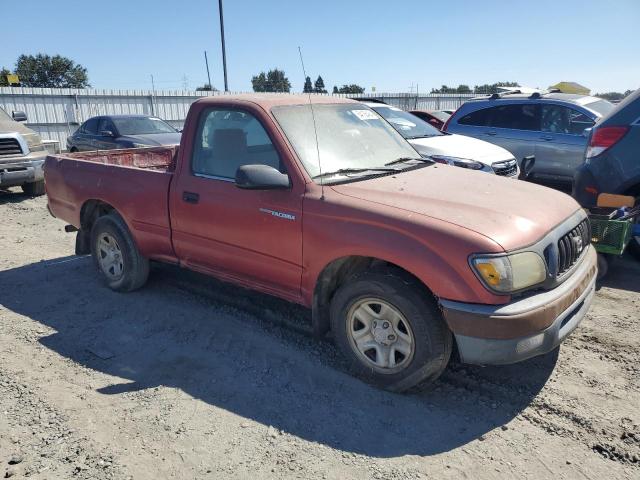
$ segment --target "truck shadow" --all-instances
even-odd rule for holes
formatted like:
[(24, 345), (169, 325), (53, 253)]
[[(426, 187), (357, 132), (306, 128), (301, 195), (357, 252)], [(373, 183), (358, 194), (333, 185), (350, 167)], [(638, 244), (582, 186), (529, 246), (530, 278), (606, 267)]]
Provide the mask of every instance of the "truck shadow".
[[(338, 352), (330, 342), (316, 340), (306, 333), (310, 312), (277, 299), (247, 291), (174, 267), (155, 267), (148, 286), (132, 294), (116, 294), (101, 284), (88, 257), (69, 256), (0, 272), (1, 305), (56, 331), (39, 339), (43, 346), (99, 374), (93, 382), (107, 385), (96, 390), (104, 395), (115, 395), (163, 385), (177, 388), (211, 405), (309, 441), (317, 442), (338, 450), (377, 457), (394, 457), (404, 455), (432, 455), (460, 447), (509, 422), (530, 403), (547, 381), (556, 364), (558, 351), (515, 366), (485, 368), (453, 365), (429, 391), (402, 395), (379, 391), (349, 376)], [(216, 422), (214, 413), (198, 422)]]
[(640, 293), (640, 282), (637, 281), (640, 276), (640, 262), (629, 253), (620, 258), (616, 258), (610, 263), (608, 272), (598, 284), (599, 288), (604, 287)]
[(19, 203), (25, 200), (33, 198), (34, 197), (24, 194), (19, 188), (15, 190), (0, 189), (0, 205), (3, 205), (11, 203)]

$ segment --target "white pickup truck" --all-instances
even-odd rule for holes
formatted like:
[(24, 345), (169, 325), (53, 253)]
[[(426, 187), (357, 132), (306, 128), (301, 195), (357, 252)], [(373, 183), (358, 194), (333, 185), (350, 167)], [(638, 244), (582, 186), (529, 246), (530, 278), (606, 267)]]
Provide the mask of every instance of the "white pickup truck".
[(16, 186), (21, 186), (24, 192), (29, 195), (37, 196), (45, 194), (43, 166), (47, 151), (39, 135), (19, 122), (24, 122), (27, 118), (23, 112), (13, 112), (13, 117), (8, 114), (0, 107), (0, 188)]

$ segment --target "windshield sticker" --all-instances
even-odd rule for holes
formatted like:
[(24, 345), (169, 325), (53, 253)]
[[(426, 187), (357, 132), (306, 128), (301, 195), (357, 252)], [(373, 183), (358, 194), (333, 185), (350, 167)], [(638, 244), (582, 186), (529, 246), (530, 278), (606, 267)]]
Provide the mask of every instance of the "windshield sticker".
[(355, 115), (361, 120), (376, 120), (380, 118), (373, 112), (369, 110), (351, 110), (351, 112)]

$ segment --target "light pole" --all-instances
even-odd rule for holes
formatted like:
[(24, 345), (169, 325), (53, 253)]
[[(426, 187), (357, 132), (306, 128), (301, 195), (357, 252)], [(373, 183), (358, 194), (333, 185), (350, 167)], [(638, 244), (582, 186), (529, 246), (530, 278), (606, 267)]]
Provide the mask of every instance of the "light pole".
[(226, 52), (225, 43), (224, 30), (223, 11), (222, 0), (218, 0), (219, 6), (220, 27), (221, 33), (222, 55), (223, 62), (223, 66), (224, 82), (225, 92), (228, 92), (227, 68), (226, 67)]

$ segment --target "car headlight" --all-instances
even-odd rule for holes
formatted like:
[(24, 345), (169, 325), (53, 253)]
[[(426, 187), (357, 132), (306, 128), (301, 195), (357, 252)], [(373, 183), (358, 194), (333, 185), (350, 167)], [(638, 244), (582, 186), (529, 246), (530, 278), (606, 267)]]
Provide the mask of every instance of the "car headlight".
[(147, 144), (136, 143), (132, 143), (132, 148), (145, 148), (151, 146)]
[(40, 151), (44, 151), (45, 147), (40, 136), (34, 133), (29, 133), (25, 134), (21, 134), (27, 143), (29, 151), (33, 152)]
[(547, 272), (544, 260), (536, 252), (524, 252), (500, 256), (472, 256), (470, 264), (488, 289), (503, 293), (512, 293), (541, 283), (545, 280)]
[(457, 157), (437, 155), (430, 155), (429, 157), (436, 161), (436, 162), (469, 169), (476, 170), (480, 170), (484, 168), (484, 164), (473, 160)]

